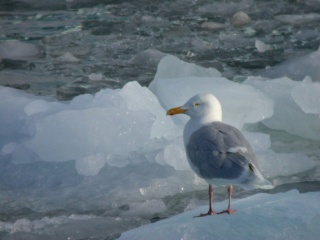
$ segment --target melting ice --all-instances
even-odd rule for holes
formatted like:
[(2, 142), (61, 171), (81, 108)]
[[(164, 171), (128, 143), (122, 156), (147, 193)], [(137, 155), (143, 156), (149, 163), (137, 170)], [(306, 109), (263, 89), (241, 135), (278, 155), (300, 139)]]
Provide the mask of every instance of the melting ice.
[[(312, 153), (289, 151), (285, 148), (279, 153), (271, 147), (282, 139), (272, 139), (266, 131), (261, 132), (258, 126), (254, 132), (246, 130), (248, 125), (258, 123), (273, 131), (281, 132), (287, 142), (310, 143), (316, 145), (320, 139), (320, 111), (317, 97), (320, 93), (319, 84), (309, 77), (299, 82), (286, 78), (268, 79), (257, 77), (251, 77), (241, 84), (233, 82), (225, 78), (215, 69), (208, 69), (184, 62), (173, 56), (165, 56), (160, 63), (155, 77), (149, 88), (142, 87), (136, 82), (130, 82), (121, 89), (113, 90), (109, 89), (103, 90), (93, 95), (81, 95), (68, 102), (58, 102), (48, 97), (38, 97), (4, 87), (0, 87), (0, 116), (1, 184), (6, 190), (1, 193), (0, 203), (5, 206), (2, 212), (17, 206), (37, 212), (47, 212), (59, 209), (73, 209), (77, 211), (90, 211), (98, 209), (111, 209), (109, 213), (115, 217), (122, 211), (123, 216), (140, 216), (141, 224), (143, 218), (158, 213), (164, 213), (168, 207), (161, 198), (207, 188), (206, 184), (195, 176), (188, 166), (182, 143), (182, 131), (186, 118), (181, 117), (173, 118), (165, 116), (166, 110), (184, 103), (191, 96), (202, 91), (214, 93), (222, 103), (224, 121), (242, 129), (257, 153), (264, 175), (272, 180), (276, 185), (296, 181), (308, 170), (308, 180), (319, 180), (318, 148), (314, 148)], [(252, 207), (260, 205), (255, 200), (268, 201), (276, 210), (283, 203), (281, 199), (286, 199), (295, 194), (296, 200), (292, 202), (292, 210), (308, 197), (313, 197), (317, 194), (304, 194), (290, 193), (277, 196), (261, 195), (253, 197), (247, 201), (254, 201), (256, 205), (244, 207), (244, 214), (235, 215), (232, 221), (247, 221), (249, 225), (256, 220)], [(18, 220), (0, 224), (0, 232), (10, 232), (19, 222)], [(182, 224), (191, 213), (170, 219), (176, 224)], [(33, 223), (29, 221), (25, 228), (18, 228), (19, 232), (34, 232)], [(292, 224), (301, 223), (298, 211)], [(261, 218), (267, 217), (271, 222), (272, 216), (261, 214)], [(150, 228), (168, 224), (164, 221)], [(289, 208), (284, 208), (284, 214), (291, 213)], [(244, 204), (245, 200), (237, 200), (238, 205)], [(129, 239), (130, 233), (124, 235), (122, 239)], [(189, 239), (189, 233), (185, 232), (184, 239)], [(313, 206), (315, 202), (310, 200), (309, 205)], [(6, 202), (11, 196), (12, 202)], [(313, 214), (315, 219), (320, 216)]]

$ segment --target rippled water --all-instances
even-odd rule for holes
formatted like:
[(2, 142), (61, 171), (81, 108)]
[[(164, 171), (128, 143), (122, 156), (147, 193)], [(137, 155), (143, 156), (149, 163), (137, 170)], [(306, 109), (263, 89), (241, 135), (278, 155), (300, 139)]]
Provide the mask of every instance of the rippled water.
[[(139, 0), (135, 1), (82, 0), (68, 1), (5, 0), (0, 2), (0, 84), (23, 90), (32, 94), (49, 96), (62, 100), (69, 100), (84, 93), (94, 93), (103, 88), (120, 88), (129, 81), (137, 81), (145, 87), (151, 82), (156, 72), (157, 63), (164, 54), (172, 54), (183, 60), (207, 67), (214, 67), (221, 71), (223, 76), (236, 81), (243, 81), (247, 76), (272, 74), (264, 70), (296, 57), (302, 56), (318, 49), (320, 42), (320, 1), (291, 1), (287, 0), (255, 1), (251, 0), (233, 1), (186, 0), (162, 1)], [(190, 199), (206, 200), (207, 196), (206, 191), (182, 193), (164, 198), (167, 210), (155, 216), (143, 218), (133, 216), (118, 218), (130, 207), (126, 204), (102, 203), (96, 199), (91, 207), (80, 201), (63, 203), (47, 202), (48, 196), (38, 197), (41, 193), (47, 194), (45, 186), (57, 186), (62, 183), (54, 176), (55, 170), (64, 176), (69, 194), (75, 194), (74, 181), (82, 182), (89, 187), (100, 179), (87, 179), (73, 171), (73, 162), (58, 163), (41, 163), (36, 167), (42, 176), (48, 174), (48, 178), (37, 180), (36, 183), (44, 181), (43, 186), (39, 186), (30, 193), (28, 187), (34, 180), (26, 174), (28, 167), (21, 164), (14, 177), (24, 179), (17, 185), (9, 181), (13, 176), (1, 176), (0, 201), (5, 206), (0, 216), (0, 221), (12, 222), (26, 217), (30, 222), (19, 222), (14, 227), (31, 229), (41, 225), (33, 220), (49, 217), (50, 221), (43, 221), (50, 226), (56, 226), (51, 221), (66, 223), (65, 229), (59, 230), (62, 239), (75, 229), (71, 222), (77, 217), (55, 219), (63, 215), (80, 214), (88, 217), (89, 225), (99, 226), (102, 237), (95, 239), (112, 239), (117, 237), (122, 231), (177, 214), (192, 205)], [(302, 152), (315, 160), (319, 160), (319, 141), (298, 138), (285, 132), (270, 129), (260, 124), (246, 127), (252, 130), (268, 133), (271, 137), (272, 149), (279, 152)], [(314, 168), (296, 176), (278, 177), (273, 180), (279, 184), (286, 183), (274, 190), (274, 192), (297, 188), (302, 191), (310, 191), (319, 190), (319, 168)], [(240, 28), (232, 24), (232, 15), (240, 10), (246, 12), (252, 20)], [(256, 38), (271, 46), (273, 51), (259, 52), (256, 47)], [(152, 61), (146, 61), (146, 56), (139, 57), (141, 53), (148, 49), (155, 49), (161, 52), (153, 52)], [(220, 200), (226, 197), (223, 189), (217, 189), (216, 199)], [(222, 24), (219, 29), (210, 29), (207, 24), (213, 22)], [(10, 239), (10, 231), (0, 232), (0, 238)], [(237, 189), (236, 197), (243, 197), (250, 193)], [(0, 167), (8, 167), (10, 160), (3, 157)], [(110, 226), (107, 236), (103, 235), (103, 224)], [(100, 226), (90, 214), (104, 219)], [(25, 234), (17, 232), (12, 239), (19, 239)], [(41, 239), (38, 235), (31, 233), (28, 239)], [(302, 80), (298, 73), (289, 76), (296, 80)], [(118, 174), (106, 168), (104, 174)], [(85, 233), (80, 233), (75, 239), (84, 239)], [(59, 191), (49, 194), (54, 200)], [(39, 211), (29, 210), (36, 205)], [(103, 209), (93, 206), (98, 202)]]
[[(117, 88), (129, 81), (135, 80), (146, 86), (152, 79), (156, 69), (156, 64), (146, 64), (130, 61), (134, 56), (147, 49), (155, 49), (207, 67), (215, 67), (222, 71), (225, 77), (241, 80), (243, 76), (252, 75), (260, 70), (296, 56), (302, 55), (318, 48), (320, 40), (319, 27), (317, 16), (303, 22), (293, 19), (294, 24), (276, 16), (287, 14), (305, 14), (319, 12), (319, 8), (308, 3), (285, 1), (254, 1), (250, 0), (236, 1), (215, 1), (215, 5), (209, 1), (119, 1), (110, 1), (93, 1), (66, 1), (49, 2), (46, 4), (31, 0), (15, 1), (8, 0), (0, 5), (1, 29), (1, 40), (16, 40), (33, 44), (38, 48), (38, 55), (16, 57), (16, 61), (3, 61), (0, 74), (2, 84), (24, 89), (35, 94), (56, 96), (60, 99), (69, 99), (78, 94), (86, 92), (93, 92), (106, 87)], [(232, 15), (239, 10), (247, 11), (251, 18), (251, 22), (243, 27), (234, 27), (231, 22)], [(255, 47), (256, 38), (273, 46), (274, 52), (259, 53)], [(215, 22), (225, 24), (222, 29), (207, 29), (202, 23)], [(93, 73), (103, 74), (103, 78), (98, 82), (90, 81), (87, 76)], [(59, 57), (68, 52), (80, 61), (73, 62), (69, 59), (60, 61)]]

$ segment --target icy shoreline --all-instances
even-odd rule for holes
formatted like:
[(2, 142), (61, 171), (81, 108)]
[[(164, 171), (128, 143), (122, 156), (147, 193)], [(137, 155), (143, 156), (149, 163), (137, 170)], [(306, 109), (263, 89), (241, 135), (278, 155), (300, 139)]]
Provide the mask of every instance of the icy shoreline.
[[(283, 184), (307, 181), (319, 182), (320, 177), (319, 151), (318, 128), (307, 129), (320, 123), (318, 109), (313, 104), (319, 83), (307, 79), (299, 82), (293, 81), (288, 78), (268, 79), (252, 77), (242, 83), (236, 83), (220, 76), (216, 70), (202, 68), (182, 61), (172, 56), (166, 56), (161, 61), (151, 89), (141, 86), (136, 82), (130, 82), (121, 89), (104, 89), (93, 95), (81, 95), (68, 102), (60, 102), (48, 97), (39, 97), (8, 88), (0, 87), (0, 111), (1, 135), (1, 173), (0, 184), (2, 212), (6, 217), (11, 212), (26, 212), (27, 219), (21, 218), (17, 215), (2, 221), (2, 231), (3, 239), (18, 237), (23, 231), (27, 231), (31, 240), (41, 232), (51, 231), (52, 223), (56, 218), (39, 218), (28, 219), (28, 216), (37, 216), (53, 212), (58, 214), (58, 223), (65, 221), (70, 224), (68, 230), (58, 227), (57, 231), (70, 231), (70, 236), (78, 223), (65, 214), (100, 212), (94, 219), (84, 217), (82, 224), (88, 223), (93, 229), (98, 228), (98, 235), (114, 234), (101, 227), (101, 221), (110, 226), (126, 223), (124, 228), (115, 228), (114, 237), (118, 236), (120, 231), (135, 227), (194, 208), (198, 198), (193, 192), (207, 189), (207, 184), (192, 172), (187, 163), (181, 138), (185, 119), (181, 118), (173, 119), (165, 116), (166, 109), (178, 105), (191, 95), (203, 91), (210, 91), (217, 95), (222, 103), (225, 121), (240, 128), (251, 143), (258, 156), (263, 174), (280, 188)], [(174, 204), (167, 201), (168, 196), (176, 196), (180, 194), (192, 194)], [(253, 131), (248, 131), (248, 125), (263, 124), (266, 120), (269, 124), (265, 131), (258, 127)], [(302, 201), (306, 195), (289, 192), (288, 199), (297, 197)], [(225, 188), (217, 188), (218, 199), (224, 199)], [(279, 196), (278, 195), (257, 195), (270, 198)], [(279, 198), (287, 198), (284, 192)], [(272, 130), (278, 132), (271, 137)], [(245, 202), (247, 197), (237, 201)], [(301, 149), (295, 147), (301, 145), (305, 147)], [(273, 150), (275, 145), (279, 151)], [(64, 209), (59, 215), (59, 209)]]
[[(318, 202), (320, 197), (320, 192), (307, 193), (301, 194), (297, 191), (293, 190), (285, 193), (272, 194), (258, 194), (242, 199), (233, 201), (233, 208), (237, 209), (237, 213), (232, 215), (221, 215), (199, 218), (192, 218), (202, 212), (207, 212), (207, 206), (200, 207), (188, 212), (151, 224), (123, 233), (118, 240), (146, 240), (151, 239), (155, 240), (170, 239), (188, 240), (195, 239), (226, 239), (224, 240), (239, 239), (304, 239), (309, 240), (316, 239), (320, 233), (319, 225), (320, 217), (320, 211), (318, 206)], [(224, 209), (227, 205), (227, 200), (214, 205), (216, 209)]]

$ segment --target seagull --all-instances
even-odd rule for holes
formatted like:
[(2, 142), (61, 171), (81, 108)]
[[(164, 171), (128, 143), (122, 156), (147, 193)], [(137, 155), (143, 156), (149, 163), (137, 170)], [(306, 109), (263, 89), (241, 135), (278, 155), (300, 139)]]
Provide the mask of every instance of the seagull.
[[(190, 118), (184, 129), (183, 137), (187, 158), (191, 168), (197, 175), (205, 180), (209, 185), (209, 209), (207, 213), (201, 214), (198, 217), (224, 213), (233, 214), (236, 210), (231, 209), (231, 198), (233, 190), (232, 184), (236, 184), (245, 189), (249, 190), (258, 188), (265, 189), (270, 189), (274, 188), (272, 184), (263, 177), (259, 169), (256, 156), (250, 144), (239, 130), (232, 126), (222, 122), (222, 109), (219, 100), (213, 95), (209, 93), (195, 95), (182, 106), (173, 108), (167, 111), (167, 115), (187, 114)], [(219, 212), (215, 212), (212, 207), (213, 195), (213, 186), (225, 186), (228, 185), (228, 206), (226, 210)]]

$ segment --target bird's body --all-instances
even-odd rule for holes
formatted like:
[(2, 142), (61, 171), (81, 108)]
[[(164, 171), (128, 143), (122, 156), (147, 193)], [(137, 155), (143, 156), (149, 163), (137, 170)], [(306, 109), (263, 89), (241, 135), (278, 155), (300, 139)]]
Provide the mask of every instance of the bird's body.
[[(246, 189), (262, 188), (267, 189), (274, 188), (269, 181), (265, 180), (260, 172), (255, 155), (249, 143), (238, 129), (222, 122), (222, 112), (220, 102), (211, 94), (199, 94), (193, 97), (182, 106), (177, 108), (170, 109), (166, 114), (171, 115), (182, 113), (189, 115), (190, 119), (186, 125), (184, 131), (184, 143), (189, 163), (191, 167), (198, 176), (206, 180), (209, 184), (209, 196), (213, 195), (212, 186), (229, 185), (229, 200), (231, 200), (232, 187), (231, 184), (236, 184)], [(212, 196), (210, 199), (210, 207), (209, 211), (214, 212), (211, 208)], [(229, 205), (228, 214), (232, 211)]]

